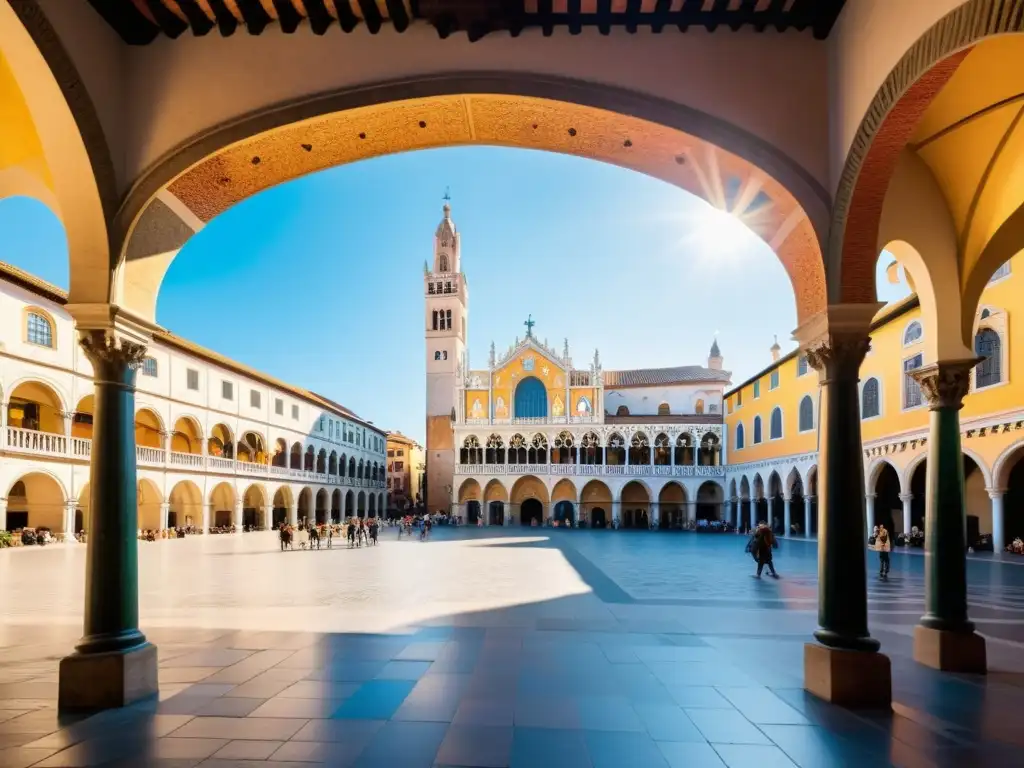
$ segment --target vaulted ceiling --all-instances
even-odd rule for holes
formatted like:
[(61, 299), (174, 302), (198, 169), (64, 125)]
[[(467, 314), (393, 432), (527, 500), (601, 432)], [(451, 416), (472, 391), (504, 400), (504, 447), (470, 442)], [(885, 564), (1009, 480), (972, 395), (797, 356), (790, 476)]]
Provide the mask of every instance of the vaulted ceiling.
[(334, 25), (348, 33), (363, 23), (374, 35), (387, 23), (401, 33), (414, 21), (431, 24), (442, 38), (463, 31), (474, 41), (491, 32), (506, 31), (515, 36), (530, 28), (539, 28), (548, 36), (558, 27), (577, 35), (588, 26), (608, 35), (614, 26), (635, 34), (639, 29), (687, 31), (692, 26), (713, 31), (720, 28), (735, 30), (748, 27), (758, 31), (810, 30), (817, 39), (827, 37), (846, 0), (88, 0), (127, 44), (146, 45), (162, 34), (174, 39), (187, 31), (199, 37), (215, 31), (226, 37), (240, 30), (258, 36), (269, 26), (278, 25), (287, 34), (307, 25), (317, 35), (327, 34)]

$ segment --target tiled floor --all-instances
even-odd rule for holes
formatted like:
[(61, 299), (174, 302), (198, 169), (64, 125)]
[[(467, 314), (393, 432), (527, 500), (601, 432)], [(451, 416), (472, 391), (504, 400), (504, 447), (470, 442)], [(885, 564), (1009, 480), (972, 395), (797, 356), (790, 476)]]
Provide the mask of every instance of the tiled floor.
[(870, 581), (872, 629), (893, 661), (894, 710), (854, 713), (824, 704), (802, 691), (802, 646), (816, 625), (816, 549), (813, 542), (784, 541), (776, 557), (782, 580), (755, 580), (740, 536), (577, 531), (439, 530), (431, 542), (395, 541), (390, 535), (375, 549), (279, 553), (272, 533), (141, 544), (140, 590), (143, 630), (159, 646), (161, 699), (87, 718), (57, 715), (57, 662), (79, 635), (84, 547), (72, 546), (0, 551), (0, 583), (7, 598), (0, 605), (0, 768), (36, 766), (386, 766), (390, 768), (449, 766), (745, 768), (860, 766), (1024, 766), (1024, 567), (1011, 562), (969, 561), (972, 615), (988, 642), (991, 672), (985, 679), (936, 673), (910, 660), (910, 634), (923, 606), (923, 557), (895, 554), (889, 582)]

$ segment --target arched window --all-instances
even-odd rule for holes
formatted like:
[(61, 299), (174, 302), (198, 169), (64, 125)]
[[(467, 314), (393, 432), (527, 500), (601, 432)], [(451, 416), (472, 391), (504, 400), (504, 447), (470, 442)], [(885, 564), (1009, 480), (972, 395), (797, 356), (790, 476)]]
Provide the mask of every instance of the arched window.
[(600, 440), (595, 433), (591, 432), (584, 435), (581, 444), (579, 455), (579, 463), (590, 465), (601, 464), (603, 461), (603, 449), (601, 445)]
[(705, 404), (703, 399), (697, 398), (695, 405), (695, 414), (700, 415), (704, 413)]
[(866, 419), (876, 417), (880, 414), (880, 390), (878, 378), (871, 377), (865, 382), (862, 390), (861, 399), (861, 418)]
[(483, 464), (484, 454), (478, 439), (474, 434), (465, 439), (460, 454), (460, 464)]
[(607, 448), (605, 453), (606, 465), (625, 465), (625, 442), (622, 436), (617, 433), (613, 433), (608, 437)]
[(758, 444), (762, 442), (762, 424), (760, 416), (755, 416), (753, 424), (753, 444)]
[(918, 321), (912, 321), (907, 327), (904, 332), (903, 341), (904, 346), (907, 346), (916, 343), (921, 340), (923, 333), (922, 324)]
[(814, 427), (814, 412), (813, 401), (810, 395), (805, 395), (801, 400), (799, 408), (799, 424), (798, 428), (800, 432), (811, 431)]
[(432, 315), (432, 330), (439, 330), (439, 314), (438, 310), (433, 310)]
[(514, 405), (514, 418), (545, 418), (547, 414), (547, 394), (543, 383), (535, 377), (529, 376), (522, 379), (516, 387)]
[(661, 433), (655, 437), (654, 465), (670, 465), (672, 460), (671, 445), (668, 435)]
[(27, 313), (26, 342), (50, 348), (54, 347), (53, 338), (53, 327), (49, 318), (40, 312), (30, 311)]
[(1001, 340), (997, 332), (989, 328), (984, 328), (979, 330), (975, 337), (975, 351), (978, 356), (985, 358), (982, 362), (978, 364), (975, 370), (977, 388), (985, 387), (1000, 383), (1001, 379)]
[(770, 439), (781, 439), (783, 435), (783, 415), (780, 407), (775, 407), (772, 412), (770, 419)]
[(671, 415), (671, 410), (669, 405), (667, 402), (663, 402), (658, 405), (657, 414), (659, 416), (666, 416)]
[(443, 273), (449, 272), (449, 263), (447, 255), (441, 254), (439, 258), (439, 271)]
[(744, 425), (741, 423), (736, 426), (735, 440), (737, 449), (742, 449), (746, 446), (744, 444), (745, 434)]
[(799, 377), (805, 375), (808, 371), (808, 361), (806, 355), (802, 355), (798, 357), (797, 368), (797, 376)]
[(505, 464), (505, 457), (504, 444), (502, 438), (496, 434), (492, 434), (488, 439), (486, 447), (486, 464)]
[(581, 396), (576, 405), (577, 416), (590, 416), (592, 409), (591, 404), (588, 398)]
[(571, 433), (563, 430), (555, 439), (551, 451), (551, 464), (576, 464), (576, 453), (574, 439)]
[(622, 417), (623, 416), (629, 416), (630, 414), (628, 407), (624, 405), (622, 405), (617, 408), (616, 412), (616, 416)]
[(452, 320), (451, 309), (445, 311), (445, 329), (451, 330), (452, 326)]

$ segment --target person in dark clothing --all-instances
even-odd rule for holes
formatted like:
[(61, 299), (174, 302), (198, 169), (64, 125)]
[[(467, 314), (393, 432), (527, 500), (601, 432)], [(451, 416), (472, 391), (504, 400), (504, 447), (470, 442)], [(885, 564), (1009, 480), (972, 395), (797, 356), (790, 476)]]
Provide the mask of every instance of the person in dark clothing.
[(773, 561), (773, 549), (776, 545), (774, 535), (771, 530), (765, 523), (760, 523), (754, 536), (754, 556), (758, 564), (756, 578), (760, 578), (764, 567), (767, 566), (773, 578), (778, 578), (778, 575), (774, 568)]

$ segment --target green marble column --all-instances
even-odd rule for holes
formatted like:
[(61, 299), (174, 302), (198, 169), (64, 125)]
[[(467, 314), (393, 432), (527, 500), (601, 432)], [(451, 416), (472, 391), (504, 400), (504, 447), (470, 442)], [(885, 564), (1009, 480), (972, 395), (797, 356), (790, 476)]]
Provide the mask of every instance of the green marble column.
[(866, 538), (865, 489), (859, 405), (859, 367), (869, 347), (867, 324), (843, 331), (830, 330), (815, 343), (806, 345), (807, 360), (819, 372), (821, 392), (820, 443), (818, 472), (818, 537), (819, 629), (814, 633), (817, 640), (828, 648), (875, 653), (881, 645), (869, 635), (866, 578)]
[(966, 519), (963, 457), (960, 432), (959, 413), (969, 388), (970, 372), (980, 359), (970, 359), (940, 362), (912, 372), (930, 405), (930, 425), (926, 474), (925, 519), (925, 549), (926, 612), (919, 623), (931, 629), (968, 633), (973, 631), (973, 625), (968, 619), (967, 606), (966, 557)]
[(136, 368), (145, 356), (145, 347), (128, 341), (115, 342), (101, 331), (83, 335), (81, 344), (94, 370), (94, 407), (90, 475), (90, 520), (87, 543), (84, 635), (76, 649), (82, 654), (129, 650), (147, 642), (138, 627), (137, 494), (134, 412)]
[(81, 344), (94, 370), (94, 414), (90, 474), (90, 521), (88, 529), (85, 587), (84, 633), (74, 652), (60, 661), (58, 706), (62, 709), (91, 710), (125, 706), (158, 693), (156, 648), (148, 642), (139, 627), (136, 457), (134, 429), (134, 402), (136, 369), (146, 355), (144, 345), (120, 337), (113, 329), (81, 331)]

